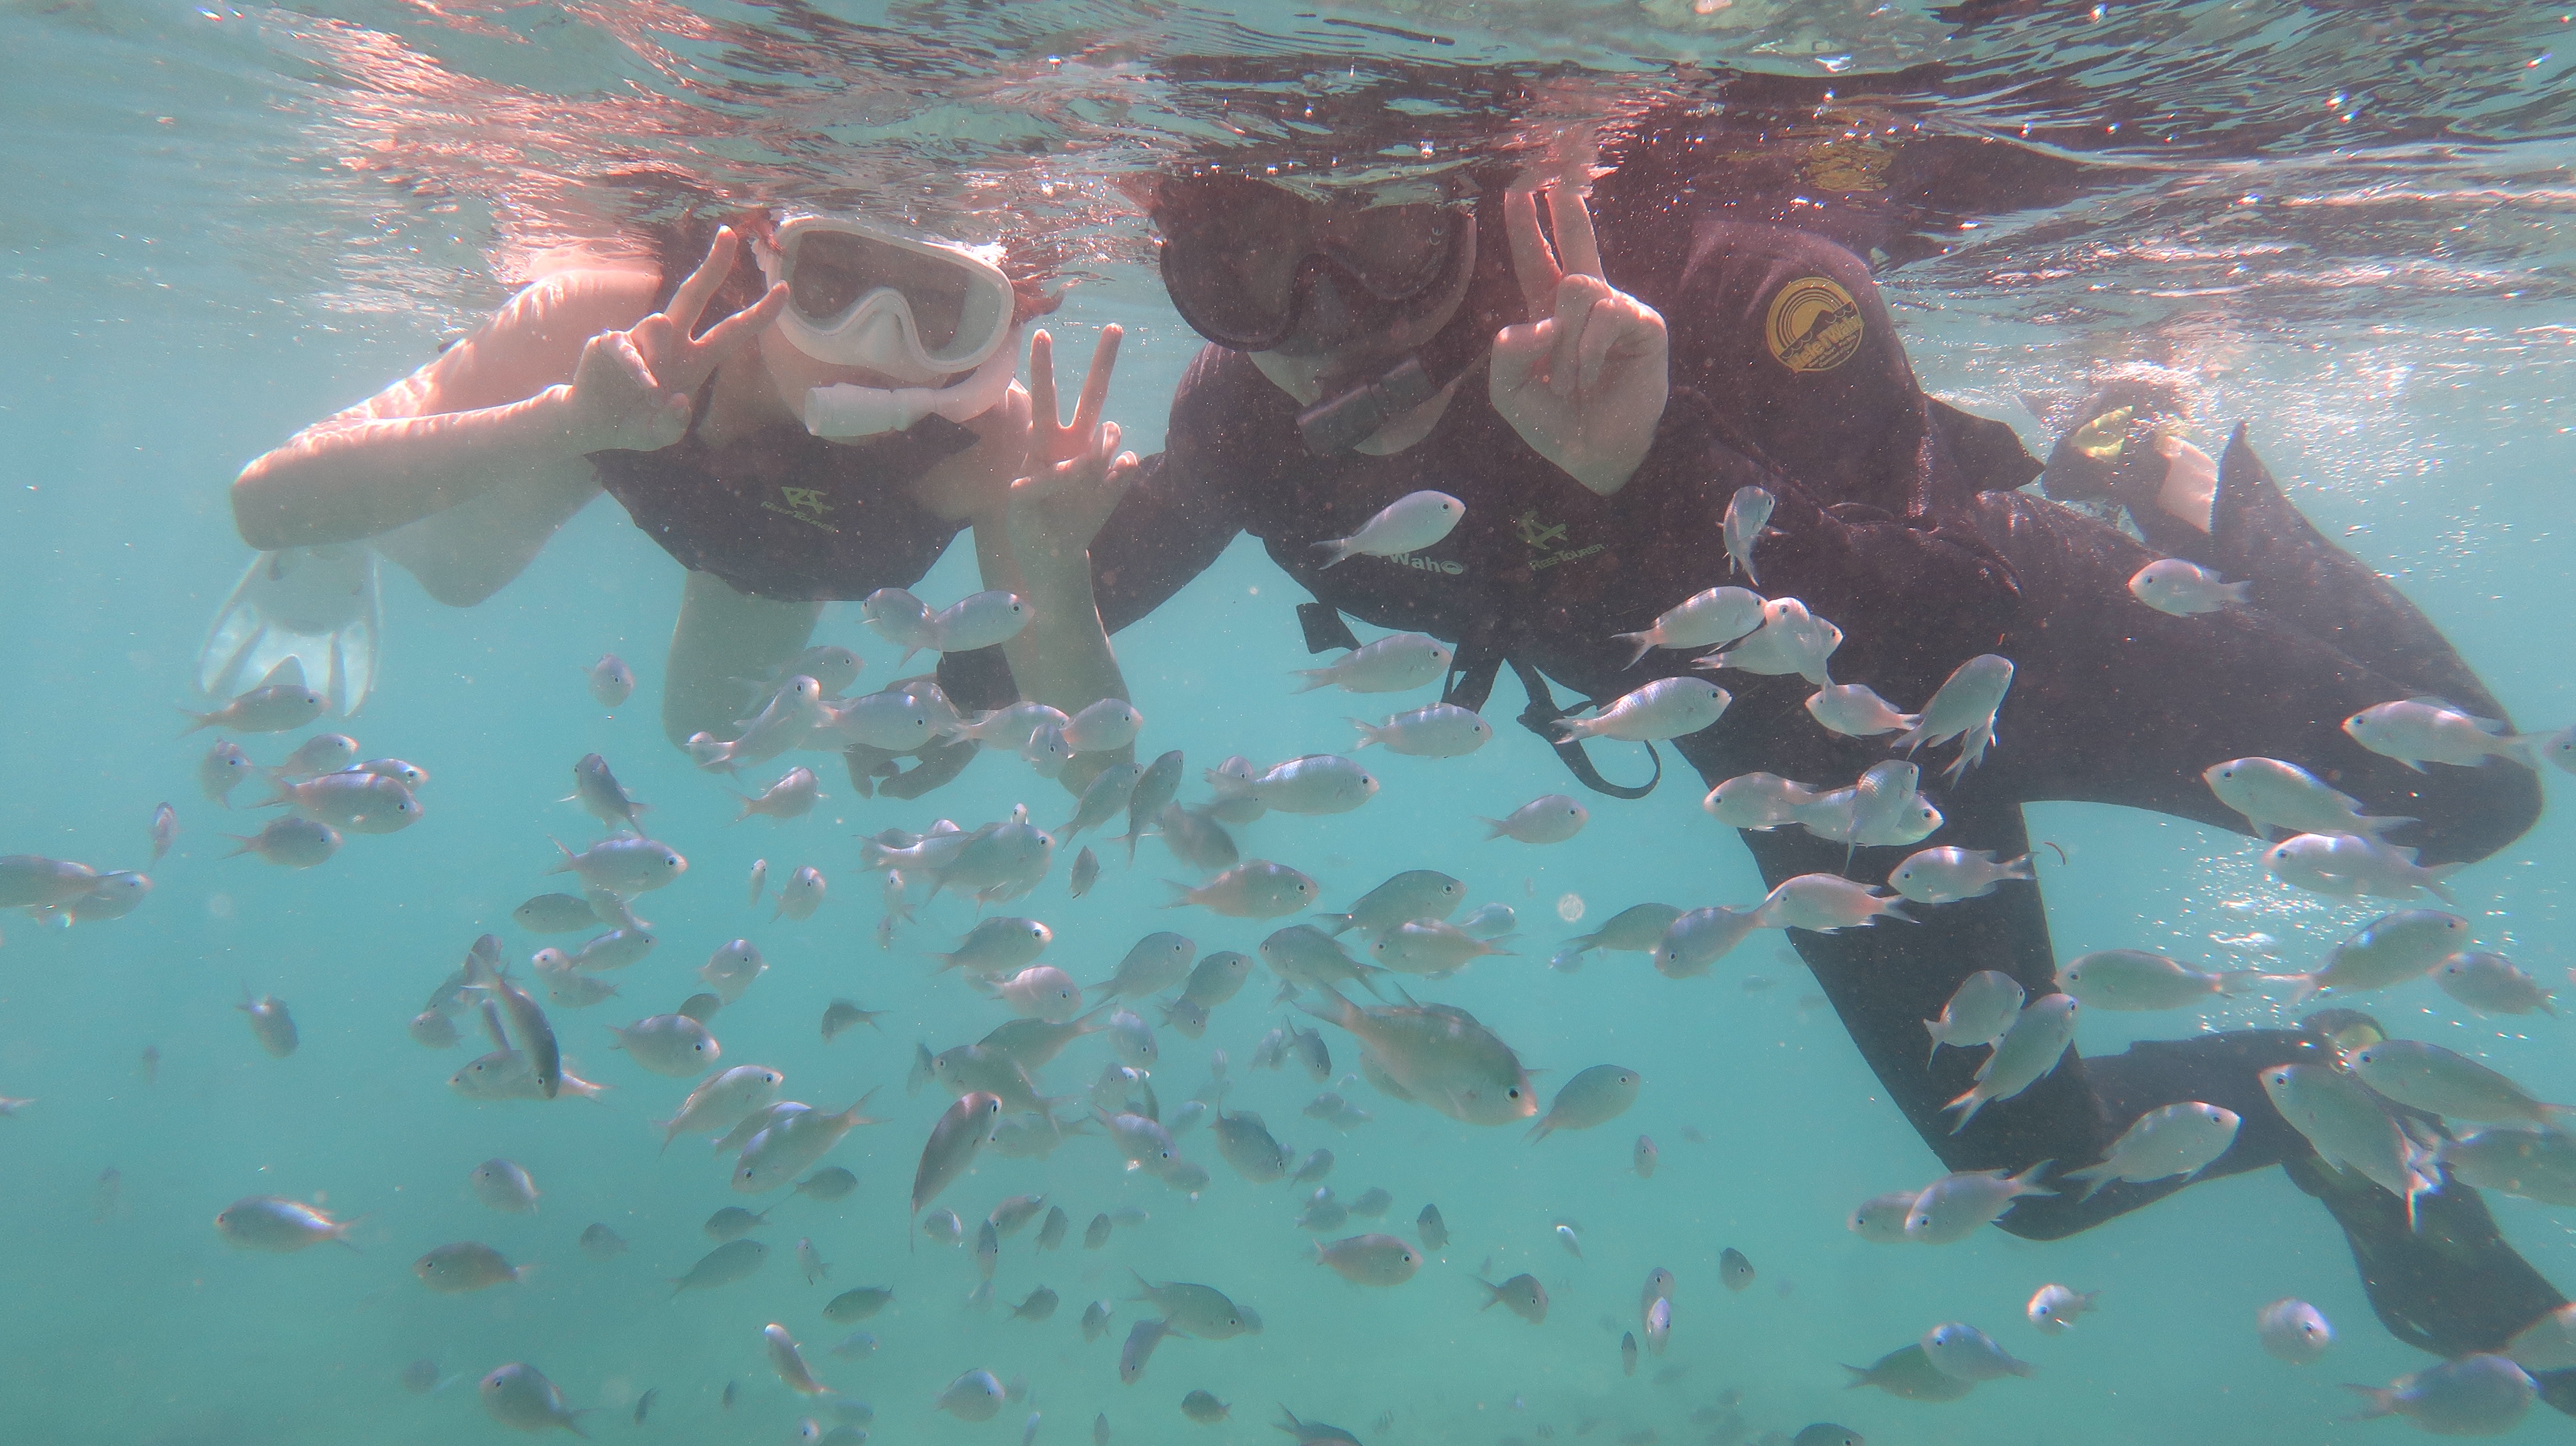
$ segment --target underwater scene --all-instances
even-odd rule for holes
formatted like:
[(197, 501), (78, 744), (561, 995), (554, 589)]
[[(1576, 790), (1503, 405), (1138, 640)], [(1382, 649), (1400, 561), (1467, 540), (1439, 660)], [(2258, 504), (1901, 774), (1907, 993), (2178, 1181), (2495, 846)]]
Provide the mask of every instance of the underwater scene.
[(2576, 825), (2576, 22), (2553, 7), (2325, 0), (1340, 0), (1310, 8), (1128, 1), (198, 5), (11, 0), (0, 26), (0, 734), (0, 1440), (66, 1446), (515, 1441), (1803, 1446), (2553, 1439), (2576, 1413)]

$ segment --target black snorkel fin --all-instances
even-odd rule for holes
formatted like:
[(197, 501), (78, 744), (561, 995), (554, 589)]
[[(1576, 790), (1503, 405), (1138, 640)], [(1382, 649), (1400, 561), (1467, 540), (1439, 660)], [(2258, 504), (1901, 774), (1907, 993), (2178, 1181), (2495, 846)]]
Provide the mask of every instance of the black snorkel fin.
[(1486, 356), (1498, 329), (1523, 319), (1519, 285), (1509, 272), (1507, 238), (1501, 234), (1501, 206), (1479, 203), (1476, 209), (1475, 251), (1470, 282), (1458, 310), (1447, 326), (1392, 367), (1356, 382), (1300, 411), (1296, 422), (1308, 453), (1325, 459), (1344, 456), (1396, 419), (1424, 405)]

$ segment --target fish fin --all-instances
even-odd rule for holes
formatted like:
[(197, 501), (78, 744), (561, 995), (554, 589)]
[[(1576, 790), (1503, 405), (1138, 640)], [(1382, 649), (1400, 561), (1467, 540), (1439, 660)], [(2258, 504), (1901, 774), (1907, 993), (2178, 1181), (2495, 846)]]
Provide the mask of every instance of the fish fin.
[(1359, 741), (1353, 745), (1355, 751), (1382, 742), (1381, 731), (1378, 725), (1373, 725), (1355, 717), (1346, 717), (1346, 721), (1352, 724), (1361, 734)]
[(1635, 649), (1630, 659), (1619, 666), (1622, 671), (1636, 666), (1655, 645), (1650, 632), (1612, 634), (1612, 641), (1629, 643)]
[(2230, 997), (2240, 997), (2257, 991), (2263, 982), (2276, 977), (2257, 970), (2236, 970), (2221, 972), (2217, 977), (2217, 987), (2214, 992)]
[(2011, 859), (2002, 861), (1999, 867), (2004, 871), (1999, 880), (2035, 881), (2035, 866), (2030, 854), (2026, 853)]
[(2366, 816), (2356, 815), (2356, 822), (2369, 837), (2378, 838), (2390, 829), (2421, 822), (2421, 820), (2410, 816)]
[(2348, 1423), (2376, 1419), (2399, 1414), (2396, 1403), (2397, 1393), (2394, 1389), (2353, 1383), (2342, 1383), (2344, 1389), (2361, 1394), (2370, 1404), (2366, 1409), (2355, 1415), (2344, 1418)]
[(2112, 1167), (2106, 1161), (2095, 1165), (2068, 1172), (2061, 1177), (2060, 1184), (2066, 1184), (2081, 1180), (2085, 1186), (2075, 1199), (2079, 1205), (2087, 1201), (2110, 1180)]
[(2221, 584), (2213, 591), (2226, 602), (2241, 606), (2251, 606), (2253, 582), (2248, 580), (2232, 583)]
[(1553, 1132), (1552, 1115), (1538, 1120), (1525, 1135), (1525, 1139), (1531, 1143), (1535, 1143), (1546, 1138)]
[(2015, 1187), (2017, 1194), (2036, 1196), (2055, 1196), (2060, 1192), (2043, 1187), (2037, 1183), (2039, 1177), (2054, 1166), (2054, 1159), (2044, 1159), (2007, 1178), (2007, 1183)]
[(1965, 1111), (1949, 1133), (1955, 1135), (1964, 1130), (1988, 1100), (1983, 1094), (1981, 1080), (1978, 1085), (1944, 1105), (1945, 1110), (1965, 1107)]
[(1852, 1379), (1846, 1383), (1846, 1389), (1856, 1389), (1870, 1384), (1871, 1371), (1866, 1368), (1858, 1367), (1839, 1362), (1841, 1368), (1851, 1373)]
[(1355, 554), (1350, 544), (1352, 539), (1320, 540), (1310, 545), (1324, 558), (1318, 571), (1328, 570)]
[(2446, 882), (2449, 877), (2466, 865), (2463, 861), (2429, 867), (2423, 871), (2426, 876), (2418, 882), (2420, 887), (2445, 903), (2457, 904), (2456, 895)]

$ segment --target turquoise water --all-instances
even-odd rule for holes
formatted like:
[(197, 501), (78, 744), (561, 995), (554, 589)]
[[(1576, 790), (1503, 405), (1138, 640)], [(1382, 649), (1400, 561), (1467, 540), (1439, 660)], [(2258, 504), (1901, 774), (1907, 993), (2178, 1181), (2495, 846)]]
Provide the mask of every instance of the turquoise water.
[[(1313, 1265), (1292, 1186), (1246, 1184), (1199, 1129), (1181, 1142), (1216, 1178), (1195, 1201), (1133, 1172), (1093, 1138), (1039, 1161), (986, 1157), (939, 1201), (972, 1221), (1008, 1195), (1042, 1191), (1074, 1218), (1063, 1252), (1006, 1240), (987, 1311), (964, 1251), (904, 1239), (904, 1193), (940, 1098), (903, 1090), (913, 1046), (965, 1043), (1005, 1016), (930, 964), (976, 917), (943, 897), (881, 950), (854, 833), (1071, 813), (1062, 789), (997, 753), (922, 801), (857, 799), (824, 754), (825, 804), (801, 821), (734, 823), (725, 790), (663, 742), (653, 713), (681, 572), (608, 501), (594, 502), (498, 597), (454, 611), (388, 568), (383, 682), (344, 731), (431, 771), (422, 823), (299, 872), (223, 855), (257, 815), (211, 806), (193, 783), (206, 735), (174, 741), (202, 629), (246, 561), (222, 489), (244, 460), (413, 367), (499, 298), (527, 245), (576, 228), (615, 162), (683, 156), (793, 192), (845, 145), (863, 171), (901, 157), (1075, 192), (1028, 215), (1072, 252), (1059, 339), (1129, 326), (1111, 412), (1148, 451), (1194, 339), (1168, 315), (1098, 177), (1129, 153), (1077, 145), (1194, 134), (1202, 100), (1157, 54), (1384, 50), (1285, 15), (1063, 7), (977, 21), (838, 10), (840, 20), (953, 46), (920, 62), (936, 104), (810, 11), (676, 10), (213, 12), (89, 5), (0, 12), (0, 327), (12, 348), (0, 420), (0, 848), (150, 871), (156, 889), (133, 917), (63, 930), (0, 921), (0, 1095), (35, 1099), (0, 1132), (0, 1389), (9, 1439), (51, 1443), (449, 1442), (505, 1439), (474, 1401), (475, 1378), (509, 1360), (541, 1366), (600, 1438), (786, 1443), (812, 1409), (767, 1369), (758, 1331), (778, 1320), (891, 1442), (1083, 1439), (1103, 1413), (1116, 1441), (1268, 1441), (1279, 1404), (1378, 1442), (1692, 1441), (1838, 1421), (1879, 1442), (2339, 1442), (2401, 1435), (2403, 1422), (2343, 1425), (2348, 1392), (2428, 1364), (2372, 1321), (2338, 1231), (2276, 1172), (2230, 1177), (2053, 1245), (1988, 1232), (1940, 1249), (1868, 1245), (1842, 1225), (1859, 1200), (1939, 1175), (1776, 934), (1758, 934), (1704, 979), (1667, 981), (1627, 954), (1563, 975), (1543, 966), (1559, 940), (1635, 902), (1752, 903), (1757, 874), (1682, 777), (1553, 848), (1484, 841), (1475, 820), (1566, 785), (1556, 760), (1516, 727), (1467, 759), (1365, 758), (1386, 788), (1360, 812), (1238, 829), (1244, 852), (1307, 870), (1337, 908), (1399, 868), (1441, 868), (1520, 913), (1519, 949), (1424, 990), (1485, 1020), (1553, 1087), (1586, 1065), (1628, 1064), (1648, 1082), (1626, 1117), (1535, 1145), (1339, 1084), (1374, 1120), (1344, 1134), (1301, 1116), (1312, 1082), (1247, 1067), (1275, 1012), (1257, 978), (1195, 1044), (1165, 1030), (1155, 1084), (1168, 1110), (1229, 1054), (1235, 1091), (1295, 1152), (1330, 1147), (1342, 1199), (1384, 1186), (1393, 1231), (1436, 1202), (1454, 1238), (1405, 1286), (1364, 1291)], [(1884, 280), (1927, 388), (2050, 443), (2020, 397), (2142, 359), (2181, 369), (2217, 429), (2242, 421), (2319, 528), (2401, 581), (2527, 728), (2576, 721), (2568, 484), (2576, 455), (2576, 332), (2568, 328), (2569, 125), (2544, 22), (2490, 27), (2448, 150), (2356, 103), (2351, 144), (2303, 131), (2338, 18), (2282, 6), (2135, 7), (2097, 64), (2071, 35), (1954, 41), (1925, 13), (1807, 16), (1750, 7), (1734, 30), (1686, 26), (1654, 10), (1350, 8), (1334, 16), (1456, 35), (1458, 58), (1573, 59), (1614, 91), (1672, 55), (1828, 73), (1948, 54), (1968, 73), (2054, 48), (2084, 83), (2041, 119), (2065, 144), (2103, 96), (2169, 117), (2186, 155), (2095, 200), (2004, 221)], [(444, 1085), (471, 1049), (422, 1050), (402, 1027), (480, 932), (520, 959), (541, 943), (508, 920), (589, 821), (562, 798), (574, 758), (605, 754), (691, 870), (639, 906), (664, 940), (607, 1005), (553, 1013), (575, 1071), (612, 1087), (603, 1101), (473, 1105)], [(862, 1183), (834, 1205), (786, 1196), (757, 1235), (773, 1253), (751, 1280), (672, 1301), (667, 1283), (712, 1246), (699, 1222), (737, 1197), (694, 1137), (657, 1154), (650, 1128), (687, 1090), (610, 1052), (604, 1026), (672, 1006), (711, 949), (739, 935), (759, 944), (772, 970), (715, 1022), (727, 1060), (779, 1067), (790, 1097), (882, 1115), (831, 1155)], [(2295, 965), (2368, 916), (2269, 883), (2245, 840), (2174, 819), (2062, 805), (2034, 810), (2056, 945), (2227, 959), (2211, 936), (2265, 930)], [(1289, 693), (1298, 597), (1248, 541), (1117, 644), (1152, 751), (1180, 747), (1200, 766), (1346, 748), (1359, 697)], [(1075, 901), (1059, 867), (1019, 908), (1056, 929), (1047, 959), (1089, 983), (1153, 928), (1248, 952), (1274, 925), (1158, 908), (1179, 870), (1153, 842)], [(2576, 960), (2567, 814), (2457, 880), (2480, 942), (2555, 980)], [(2392, 1030), (2480, 1056), (2546, 1099), (2576, 1099), (2562, 1019), (2476, 1017), (2422, 983), (2366, 1002)], [(1948, 1319), (1976, 1322), (2040, 1370), (1938, 1406), (1843, 1389), (1844, 1373)], [(1263, 1317), (1259, 1336), (1166, 1342), (1136, 1385), (1116, 1377), (1134, 1272), (1216, 1285)], [(274, 1256), (226, 1249), (213, 1212), (259, 1193), (323, 1203), (359, 1248)], [(2342, 1335), (2325, 1361), (2292, 1369), (2256, 1348), (2253, 1311), (2284, 1294), (2314, 1301)], [(472, 1239), (536, 1267), (522, 1284), (435, 1296), (409, 1270), (423, 1250)], [(822, 46), (852, 83), (754, 95), (743, 35)], [(1679, 1278), (1671, 1351), (1623, 1376), (1617, 1343), (1651, 1267)], [(2563, 1211), (2490, 1194), (2507, 1236), (2562, 1287), (2576, 1279)], [(803, 923), (744, 903), (752, 860), (822, 868), (832, 896)], [(835, 1358), (822, 1302), (860, 1283), (894, 1288), (867, 1360)], [(2209, 1015), (2091, 1015), (2084, 1050), (2273, 1017), (2248, 1005)], [(2418, 71), (2356, 51), (2334, 86), (2427, 116)], [(979, 1426), (931, 1409), (949, 1379), (980, 1366), (1028, 1393)], [(545, 1195), (534, 1216), (486, 1210), (465, 1176), (495, 1155), (526, 1164)], [(2100, 1313), (2051, 1339), (2016, 1318), (2046, 1281), (2102, 1292)], [(232, 1009), (245, 988), (289, 1001), (302, 1047), (272, 1060)], [(1474, 1282), (1529, 1271), (1554, 1297), (1543, 1327), (1487, 1310)], [(577, 669), (605, 650), (628, 658), (642, 687), (612, 715), (590, 702)], [(817, 632), (891, 679), (895, 653), (836, 605)], [(1087, 1087), (1110, 1054), (1090, 1039), (1043, 1073), (1052, 1093)], [(1959, 91), (1921, 108), (1990, 134), (2011, 117)], [(814, 1023), (835, 996), (888, 1013), (826, 1045)], [(977, 586), (960, 548), (917, 591), (944, 602)], [(147, 818), (166, 799), (183, 827), (171, 856), (148, 864)], [(1075, 1323), (1088, 1300), (1121, 1301), (1110, 1337), (1085, 1344)], [(1085, 1252), (1082, 1223), (1129, 1207), (1147, 1216)], [(1040, 1283), (1064, 1301), (1042, 1326), (1005, 1310)], [(574, 1244), (597, 1221), (633, 1246), (604, 1262)], [(1045, 163), (1004, 164), (1024, 128), (1059, 144)], [(1213, 1427), (1180, 1416), (1192, 1388), (1233, 1404)], [(1760, 1272), (1742, 1294), (1717, 1284), (1729, 1246)], [(833, 1266), (809, 1286), (791, 1256), (803, 1237)], [(426, 1357), (449, 1383), (416, 1395), (398, 1377)], [(1662, 1150), (1650, 1181), (1626, 1168), (1638, 1132)], [(675, 76), (732, 84), (694, 102)]]

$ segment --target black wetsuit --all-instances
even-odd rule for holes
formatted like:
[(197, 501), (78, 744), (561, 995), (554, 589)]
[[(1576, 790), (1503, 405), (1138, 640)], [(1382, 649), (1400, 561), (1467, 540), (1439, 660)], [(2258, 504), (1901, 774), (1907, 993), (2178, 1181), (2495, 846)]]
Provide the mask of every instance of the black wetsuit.
[[(1950, 411), (1921, 394), (1866, 267), (1847, 251), (1798, 231), (1709, 220), (1639, 251), (1602, 232), (1607, 279), (1661, 311), (1671, 332), (1671, 399), (1644, 464), (1618, 493), (1599, 498), (1531, 450), (1489, 404), (1482, 364), (1469, 372), (1432, 433), (1395, 457), (1314, 458), (1300, 444), (1295, 405), (1239, 354), (1206, 348), (1183, 379), (1166, 440), (1093, 548), (1104, 620), (1114, 629), (1152, 609), (1244, 531), (1325, 604), (1382, 627), (1424, 631), (1459, 644), (1460, 666), (1505, 655), (1602, 704), (1657, 677), (1690, 674), (1685, 656), (1659, 650), (1633, 669), (1612, 633), (1637, 631), (1692, 592), (1731, 581), (1719, 520), (1737, 487), (1758, 481), (1780, 499), (1756, 556), (1764, 594), (1799, 597), (1846, 632), (1832, 674), (1906, 705), (1921, 702), (1967, 657), (1997, 651), (2017, 664), (1993, 751), (1954, 788), (1937, 780), (1946, 747), (1921, 759), (1946, 826), (1923, 843), (2027, 853), (2022, 804), (2049, 799), (2123, 803), (2243, 831), (2199, 777), (2209, 764), (2244, 755), (2299, 761), (2376, 813), (2412, 815), (2427, 862), (2482, 857), (2524, 831), (2537, 814), (2537, 779), (2516, 765), (2417, 772), (2359, 748), (2337, 725), (2361, 707), (2434, 690), (2502, 717), (2438, 634), (2399, 595), (2300, 521), (2240, 437), (2227, 450), (2214, 534), (2168, 537), (2165, 544), (2255, 584), (2256, 607), (2178, 619), (2144, 607), (2125, 584), (2156, 553), (2087, 514), (2014, 490), (2038, 469), (1998, 426)], [(2016, 883), (1978, 900), (1914, 911), (1924, 922), (1791, 937), (1895, 1101), (1954, 1170), (2092, 1162), (2145, 1109), (2193, 1098), (2233, 1108), (2245, 1123), (2211, 1176), (2284, 1163), (2347, 1224), (2390, 1328), (2430, 1349), (2490, 1349), (2559, 1297), (2497, 1241), (2473, 1192), (2454, 1185), (2432, 1203), (2427, 1237), (2411, 1240), (2385, 1191), (2341, 1189), (2259, 1088), (2260, 1066), (2320, 1053), (2311, 1035), (2236, 1031), (2086, 1060), (2072, 1049), (2052, 1075), (1953, 1134), (1943, 1104), (1968, 1089), (1978, 1053), (1944, 1050), (1927, 1070), (1925, 1027), (1969, 973), (2001, 968), (2035, 996), (2052, 990), (2056, 963), (2038, 890)], [(1735, 702), (1720, 723), (1675, 745), (1709, 785), (1758, 768), (1824, 787), (1845, 784), (1889, 749), (1825, 732), (1802, 708), (1809, 682), (1725, 672)], [(1460, 497), (1467, 517), (1445, 541), (1404, 559), (1357, 557), (1324, 571), (1313, 543), (1346, 535), (1396, 497), (1425, 487)], [(2181, 1187), (2172, 1180), (2021, 1202), (2003, 1228), (2040, 1239), (2070, 1234)], [(1845, 847), (1789, 829), (1744, 835), (1767, 881), (1846, 869)], [(1911, 850), (1863, 848), (1848, 875), (1880, 880)], [(2473, 1289), (2450, 1291), (2467, 1240), (2485, 1241)]]
[[(909, 430), (857, 443), (827, 442), (784, 420), (712, 447), (696, 433), (713, 388), (712, 376), (698, 396), (690, 430), (678, 443), (656, 451), (603, 451), (589, 456), (604, 489), (625, 507), (633, 521), (685, 567), (715, 575), (743, 594), (787, 601), (858, 600), (884, 587), (911, 587), (927, 573), (965, 524), (935, 516), (911, 497), (910, 485), (943, 460), (974, 445), (973, 432), (942, 417), (930, 416)], [(709, 225), (666, 227), (661, 237), (662, 280), (653, 305), (661, 310), (704, 255), (715, 230)], [(757, 302), (767, 287), (747, 245), (703, 312), (702, 328)]]
[[(697, 396), (690, 429), (678, 443), (656, 451), (609, 450), (588, 455), (604, 489), (624, 506), (635, 523), (689, 570), (713, 574), (742, 594), (784, 601), (859, 600), (884, 587), (910, 588), (929, 572), (966, 524), (937, 516), (914, 499), (910, 486), (942, 461), (975, 445), (972, 431), (941, 416), (927, 416), (907, 430), (857, 443), (824, 442), (792, 422), (778, 422), (714, 446), (696, 431), (715, 387), (711, 376)], [(972, 743), (947, 743), (920, 749), (923, 765), (898, 775), (890, 752), (857, 744), (844, 751), (850, 779), (857, 790), (913, 797), (952, 778), (976, 755)], [(654, 305), (663, 308), (712, 242), (713, 224), (666, 227), (660, 238), (661, 283)], [(702, 314), (702, 329), (758, 301), (767, 286), (747, 247)], [(990, 666), (961, 665), (957, 688), (969, 707), (1008, 703), (1007, 675)]]

